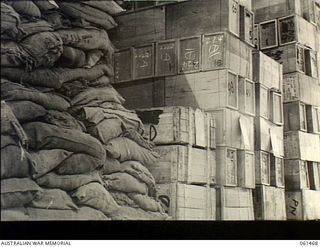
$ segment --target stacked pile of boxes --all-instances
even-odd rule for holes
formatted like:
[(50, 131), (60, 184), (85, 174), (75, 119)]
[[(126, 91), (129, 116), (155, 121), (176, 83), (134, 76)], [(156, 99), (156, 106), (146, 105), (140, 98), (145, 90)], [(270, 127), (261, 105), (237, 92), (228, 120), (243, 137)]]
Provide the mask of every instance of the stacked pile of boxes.
[(258, 27), (260, 50), (283, 65), (283, 74), (284, 146), (284, 152), (285, 158), (284, 167), (286, 190), (287, 219), (304, 220), (320, 219), (319, 203), (320, 199), (320, 134), (320, 112), (319, 108), (320, 104), (319, 58), (320, 44), (320, 2), (316, 0), (294, 0), (262, 1), (258, 0), (253, 3), (255, 15), (255, 21)]
[[(162, 191), (167, 190), (161, 196), (170, 194), (169, 198), (189, 208), (189, 213), (182, 215), (172, 211), (167, 211), (176, 219), (254, 220), (253, 191), (255, 183), (254, 132), (255, 102), (255, 85), (253, 81), (252, 62), (253, 39), (251, 35), (253, 27), (253, 14), (251, 10), (251, 1), (208, 1), (202, 0), (178, 3), (138, 10), (118, 16), (119, 28), (110, 36), (114, 43), (120, 49), (115, 55), (115, 87), (126, 99), (126, 106), (137, 111), (144, 123), (153, 127), (149, 130), (157, 133), (157, 138), (152, 134), (146, 134), (157, 143), (162, 159), (158, 167), (150, 168)], [(166, 140), (172, 133), (179, 133), (184, 125), (187, 140), (184, 145)], [(215, 120), (216, 132), (214, 141), (210, 125), (204, 125), (205, 135), (198, 131), (189, 132), (200, 127), (205, 123), (210, 123), (212, 116)], [(207, 214), (197, 211), (200, 201), (210, 201), (210, 203), (202, 203), (207, 209)], [(194, 141), (188, 141), (188, 135), (208, 141), (201, 144)], [(189, 154), (186, 162), (176, 161), (179, 154), (184, 159), (185, 152)], [(180, 182), (177, 187), (169, 187), (168, 183)], [(171, 175), (180, 173), (181, 178)], [(197, 188), (203, 191), (192, 193)], [(216, 146), (216, 151), (210, 150)]]
[(256, 88), (256, 105), (255, 128), (255, 176), (256, 187), (254, 191), (255, 213), (256, 220), (286, 220), (285, 198), (284, 163), (283, 127), (282, 86), (282, 65), (261, 52), (257, 50), (253, 52), (253, 76)]
[[(175, 219), (260, 220), (309, 219), (313, 217), (292, 217), (292, 201), (297, 211), (297, 201), (308, 200), (309, 211), (316, 212), (311, 202), (318, 200), (314, 192), (311, 197), (302, 187), (291, 187), (302, 173), (301, 163), (306, 163), (305, 172), (309, 172), (310, 188), (316, 188), (319, 178), (319, 163), (318, 159), (320, 143), (316, 117), (319, 112), (319, 67), (316, 62), (319, 58), (319, 15), (319, 5), (313, 1), (285, 0), (272, 1), (258, 0), (243, 0), (190, 0), (147, 7), (134, 3), (135, 9), (115, 17), (120, 27), (112, 31), (111, 38), (118, 50), (114, 56), (115, 78), (115, 87), (127, 101), (125, 107), (136, 110), (149, 131), (145, 136), (155, 142), (162, 157), (159, 166), (149, 168), (160, 186), (160, 201), (168, 207), (168, 212)], [(305, 117), (305, 130), (294, 129), (288, 118), (289, 108), (297, 111), (289, 114), (295, 125), (300, 115)], [(308, 135), (309, 144), (303, 143), (303, 135)], [(305, 106), (305, 114), (300, 114), (302, 102)], [(292, 101), (299, 106), (295, 108), (288, 103)], [(210, 131), (214, 125), (216, 131)], [(199, 144), (201, 138), (206, 141)], [(196, 128), (204, 128), (202, 132)], [(305, 157), (307, 152), (311, 157)]]

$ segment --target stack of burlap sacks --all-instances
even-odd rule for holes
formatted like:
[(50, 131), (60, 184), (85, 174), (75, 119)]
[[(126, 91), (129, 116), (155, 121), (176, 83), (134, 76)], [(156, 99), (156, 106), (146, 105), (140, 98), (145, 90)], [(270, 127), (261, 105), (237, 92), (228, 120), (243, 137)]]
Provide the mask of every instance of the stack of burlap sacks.
[(1, 220), (8, 220), (151, 220), (160, 220), (167, 219), (167, 215), (163, 213), (161, 205), (156, 200), (155, 180), (145, 166), (154, 164), (158, 158), (158, 154), (152, 151), (153, 145), (141, 137), (143, 126), (136, 114), (122, 107), (124, 100), (111, 85), (113, 73), (112, 62), (113, 47), (108, 37), (107, 30), (117, 27), (111, 15), (124, 11), (113, 1), (63, 1), (36, 0), (32, 1), (1, 1), (1, 172)]

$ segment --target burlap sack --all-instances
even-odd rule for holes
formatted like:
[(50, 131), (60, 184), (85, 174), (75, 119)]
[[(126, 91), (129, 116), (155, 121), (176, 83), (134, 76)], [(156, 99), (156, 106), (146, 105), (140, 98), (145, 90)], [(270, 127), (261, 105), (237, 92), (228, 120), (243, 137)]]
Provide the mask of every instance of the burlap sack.
[(52, 172), (51, 172), (37, 179), (36, 180), (39, 185), (45, 188), (55, 188), (60, 189), (66, 191), (71, 191), (76, 189), (84, 185), (89, 183), (94, 182), (102, 183), (100, 176), (98, 172), (93, 172), (88, 174), (70, 175), (58, 175)]
[(101, 169), (99, 168), (103, 166), (103, 160), (101, 160), (86, 154), (77, 153), (73, 154), (62, 162), (55, 170), (56, 173), (62, 175), (86, 174), (92, 172), (97, 169)]
[(32, 180), (28, 178), (11, 178), (9, 179), (1, 179), (1, 208), (9, 208), (20, 207), (25, 205), (29, 203), (36, 197), (41, 197), (42, 193), (42, 189)]
[(48, 173), (54, 169), (58, 166), (66, 159), (70, 156), (72, 155), (72, 153), (68, 151), (61, 149), (52, 149), (48, 150), (40, 150), (36, 152), (34, 152), (30, 151), (31, 170), (31, 174), (33, 178), (38, 178)]
[(100, 142), (95, 138), (87, 134), (77, 130), (63, 128), (53, 125), (40, 122), (33, 122), (22, 125), (29, 138), (29, 145), (32, 149), (36, 150), (47, 149), (63, 149), (71, 152), (78, 153), (84, 153), (90, 155), (99, 159), (104, 160), (106, 156), (105, 150)]
[(128, 193), (133, 193), (148, 194), (148, 188), (146, 184), (138, 180), (132, 176), (126, 173), (114, 173), (107, 175), (103, 175), (102, 177), (104, 185), (107, 190), (113, 190)]
[(42, 196), (43, 197), (34, 199), (29, 205), (28, 203), (28, 207), (37, 208), (50, 209), (71, 210), (77, 210), (79, 209), (74, 203), (71, 198), (65, 191), (58, 189), (44, 189), (43, 192)]
[(24, 178), (29, 176), (30, 162), (28, 158), (27, 151), (18, 146), (18, 144), (16, 145), (9, 145), (3, 148), (1, 148), (1, 179), (10, 178)]
[(97, 183), (89, 183), (89, 184), (82, 186), (75, 191), (71, 196), (76, 201), (77, 205), (85, 206), (89, 206), (99, 210), (103, 212), (103, 213), (107, 215), (111, 214), (119, 209), (119, 206), (115, 201), (110, 194), (101, 184)]
[(47, 114), (47, 110), (43, 107), (31, 101), (25, 100), (21, 100), (17, 101), (9, 101), (7, 102), (8, 106), (12, 109), (12, 111), (18, 120), (19, 122), (23, 123), (35, 120), (46, 115)]
[(146, 166), (155, 164), (158, 160), (159, 156), (159, 154), (153, 151), (151, 151), (140, 146), (138, 144), (131, 140), (127, 138), (123, 137), (119, 137), (112, 140), (107, 144), (109, 145), (105, 145), (105, 148), (107, 152), (109, 157), (118, 159), (122, 162), (131, 160), (135, 161), (139, 161), (141, 163)]

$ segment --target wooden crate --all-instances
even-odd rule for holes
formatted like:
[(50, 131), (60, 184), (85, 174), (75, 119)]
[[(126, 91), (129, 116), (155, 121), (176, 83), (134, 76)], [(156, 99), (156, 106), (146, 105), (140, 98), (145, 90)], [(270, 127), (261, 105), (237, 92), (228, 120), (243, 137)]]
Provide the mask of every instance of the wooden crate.
[(281, 93), (276, 92), (272, 90), (271, 89), (270, 95), (270, 99), (271, 107), (270, 105), (271, 113), (271, 118), (270, 120), (275, 124), (279, 125), (283, 125), (283, 102)]
[(278, 46), (278, 30), (277, 21), (275, 20), (271, 20), (267, 21), (259, 23), (259, 37), (260, 45), (259, 43), (260, 50), (264, 50), (269, 48), (273, 48)]
[(260, 50), (260, 45), (259, 47), (260, 43), (259, 30), (259, 26), (258, 24), (254, 24), (253, 29), (253, 45), (256, 50)]
[(190, 107), (180, 107), (166, 107), (142, 109), (136, 109), (136, 112), (143, 123), (145, 128), (144, 137), (158, 145), (169, 144), (188, 144), (199, 147), (204, 147), (215, 148), (215, 124), (214, 119), (210, 114), (198, 109), (195, 110)]
[(320, 132), (320, 107), (316, 107), (311, 105), (306, 105), (306, 119), (308, 132), (313, 133), (319, 134)]
[(156, 43), (156, 76), (164, 76), (173, 75), (177, 74), (178, 66), (178, 48), (177, 41), (175, 40), (166, 40), (164, 41), (160, 41)]
[(306, 190), (298, 190), (300, 191), (290, 192), (286, 192), (286, 203), (287, 219), (290, 220), (319, 220), (320, 218), (320, 209), (319, 205), (320, 197), (320, 191)]
[(270, 155), (268, 152), (260, 151), (255, 151), (255, 183), (258, 185), (270, 185)]
[(283, 130), (283, 126), (278, 126), (269, 121), (265, 119), (260, 117), (256, 117), (255, 120), (255, 150), (261, 150), (267, 152), (272, 153), (277, 157), (283, 157), (284, 155), (284, 145)]
[(255, 50), (254, 52), (253, 50), (253, 81), (254, 81), (263, 85), (269, 89), (274, 88), (274, 89), (282, 91), (282, 81), (283, 76), (282, 69), (282, 65), (278, 63), (278, 62), (266, 55), (260, 51)]
[(187, 37), (179, 39), (178, 60), (178, 73), (181, 74), (196, 72), (200, 71), (201, 67), (201, 36), (195, 36), (191, 37)]
[(153, 42), (166, 39), (165, 27), (166, 25), (166, 15), (165, 8), (159, 6), (156, 7), (134, 11), (135, 12), (126, 12), (115, 17), (115, 21), (118, 23), (118, 27), (114, 29), (107, 31), (113, 44), (119, 49)]
[(164, 78), (149, 78), (151, 79), (140, 80), (132, 82), (115, 84), (114, 85), (115, 88), (125, 99), (124, 107), (131, 109), (144, 108), (161, 107), (165, 106), (165, 83)]
[(162, 183), (181, 182), (191, 184), (214, 184), (216, 180), (216, 162), (215, 153), (213, 150), (209, 150), (194, 148), (190, 145), (167, 145), (163, 146), (158, 146), (153, 149), (160, 154), (160, 158), (158, 163), (154, 165), (148, 167), (148, 168), (154, 177), (157, 183)]
[(318, 28), (319, 31), (320, 29), (320, 3), (318, 2), (313, 3), (315, 4), (315, 22)]
[(242, 150), (237, 150), (237, 175), (238, 185), (239, 187), (248, 188), (255, 188), (255, 161), (254, 152)]
[(187, 106), (209, 110), (228, 107), (234, 109), (238, 109), (238, 76), (234, 73), (228, 70), (214, 70), (216, 71), (211, 71), (199, 73), (182, 75), (167, 77), (165, 79), (165, 106)]
[(237, 150), (233, 148), (225, 147), (218, 147), (216, 150), (216, 162), (217, 166), (216, 169), (217, 173), (216, 177), (216, 181), (218, 185), (227, 186), (237, 186), (238, 181), (237, 180)]
[(255, 83), (252, 81), (242, 77), (240, 78), (239, 79), (239, 110), (242, 114), (243, 113), (250, 115), (255, 116)]
[(307, 161), (297, 160), (285, 160), (285, 179), (286, 189), (290, 191), (298, 190), (303, 189), (309, 189), (310, 187), (309, 177), (308, 170)]
[(296, 15), (292, 15), (284, 17), (278, 19), (279, 35), (279, 46), (297, 42), (314, 50), (316, 49), (317, 42), (316, 38), (317, 34), (316, 26), (312, 24), (300, 16)]
[(255, 101), (256, 103), (256, 115), (257, 117), (261, 117), (267, 120), (270, 118), (270, 111), (271, 113), (270, 104), (270, 90), (265, 86), (261, 84), (257, 83), (256, 83), (255, 87), (256, 97)]
[(249, 221), (250, 220), (254, 220), (254, 211), (253, 204), (252, 189), (241, 188), (237, 187), (217, 187), (216, 190), (216, 203), (217, 220), (229, 220), (240, 221), (245, 220)]
[(250, 11), (252, 11), (252, 0), (239, 0), (240, 7), (241, 6), (243, 6)]
[(226, 32), (220, 32), (216, 33), (204, 34), (202, 37), (202, 71), (221, 69), (229, 69), (233, 71), (243, 77), (250, 79), (252, 79), (252, 57), (251, 52), (252, 48), (248, 45), (236, 37)]
[(177, 4), (168, 5), (166, 11), (166, 30), (167, 38), (178, 38), (182, 37), (222, 31), (229, 31), (239, 37), (239, 31), (240, 9), (239, 4), (237, 0), (192, 0)]
[(273, 155), (270, 155), (270, 185), (279, 188), (284, 188), (285, 186), (285, 180), (284, 163), (284, 159), (281, 157), (277, 157)]
[(239, 149), (253, 151), (254, 149), (254, 118), (251, 116), (242, 114), (237, 111), (228, 109), (221, 109), (215, 110), (209, 112), (214, 116), (216, 123), (216, 146), (219, 147), (225, 147), (225, 146), (234, 148)]
[(214, 188), (206, 187), (202, 186), (190, 185), (178, 183), (167, 183), (165, 184), (157, 184), (157, 196), (165, 211), (174, 220), (216, 220), (216, 193)]
[(284, 109), (284, 131), (295, 131), (299, 130), (303, 131), (307, 131), (307, 122), (306, 105), (303, 103), (299, 101), (295, 101), (295, 102), (286, 103), (283, 105)]
[(305, 61), (304, 50), (303, 46), (302, 46), (298, 44), (288, 44), (290, 45), (286, 45), (276, 48), (269, 49), (264, 51), (265, 54), (278, 62), (283, 65), (283, 72), (284, 74), (294, 72), (301, 72), (305, 73)]
[(270, 121), (277, 125), (281, 125), (285, 124), (283, 122), (283, 97), (281, 92), (275, 89), (271, 89), (270, 92), (270, 102), (271, 114)]
[(253, 191), (254, 210), (255, 220), (287, 220), (286, 214), (285, 195), (285, 190), (282, 188), (278, 188), (262, 185), (258, 185)]
[(306, 0), (301, 2), (302, 6), (301, 4), (302, 10), (302, 14), (303, 18), (309, 22), (313, 23), (313, 24), (317, 25), (316, 20), (316, 0)]
[(154, 77), (155, 73), (155, 55), (154, 44), (153, 43), (140, 46), (136, 46), (133, 50), (133, 79), (136, 80), (141, 79), (150, 78)]
[(320, 190), (320, 163), (316, 162), (308, 162), (308, 170), (310, 186), (310, 189), (315, 190)]
[(292, 131), (284, 133), (284, 147), (285, 155), (286, 159), (298, 159), (310, 161), (320, 162), (320, 136), (317, 134), (310, 133), (306, 133), (301, 131)]
[[(319, 72), (320, 74), (319, 67), (320, 61), (318, 57), (319, 50), (318, 52), (306, 47), (304, 51), (305, 63), (305, 71), (306, 75), (310, 76), (314, 78), (319, 78)], [(319, 36), (320, 38), (320, 35), (318, 35)]]
[(129, 48), (121, 50), (115, 52), (114, 55), (114, 82), (117, 83), (121, 82), (132, 81), (133, 79), (133, 48)]
[(254, 13), (241, 4), (240, 6), (240, 39), (250, 45), (254, 47), (253, 31), (254, 21)]
[(286, 16), (293, 14), (303, 15), (302, 14), (302, 8), (300, 2), (301, 1), (293, 0), (253, 0), (252, 2), (253, 8), (254, 13), (255, 11), (255, 22), (258, 23), (268, 20)]
[(320, 87), (317, 80), (311, 77), (299, 72), (294, 72), (296, 73), (285, 74), (283, 80), (283, 89), (284, 103), (289, 102), (296, 101), (298, 100), (306, 104), (314, 105), (316, 106), (320, 106)]

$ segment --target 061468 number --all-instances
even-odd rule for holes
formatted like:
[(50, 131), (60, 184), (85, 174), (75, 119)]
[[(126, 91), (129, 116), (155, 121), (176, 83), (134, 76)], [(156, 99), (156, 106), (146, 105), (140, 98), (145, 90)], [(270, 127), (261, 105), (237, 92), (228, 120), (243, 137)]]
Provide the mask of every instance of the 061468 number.
[(300, 245), (303, 246), (318, 246), (318, 241), (300, 241)]

